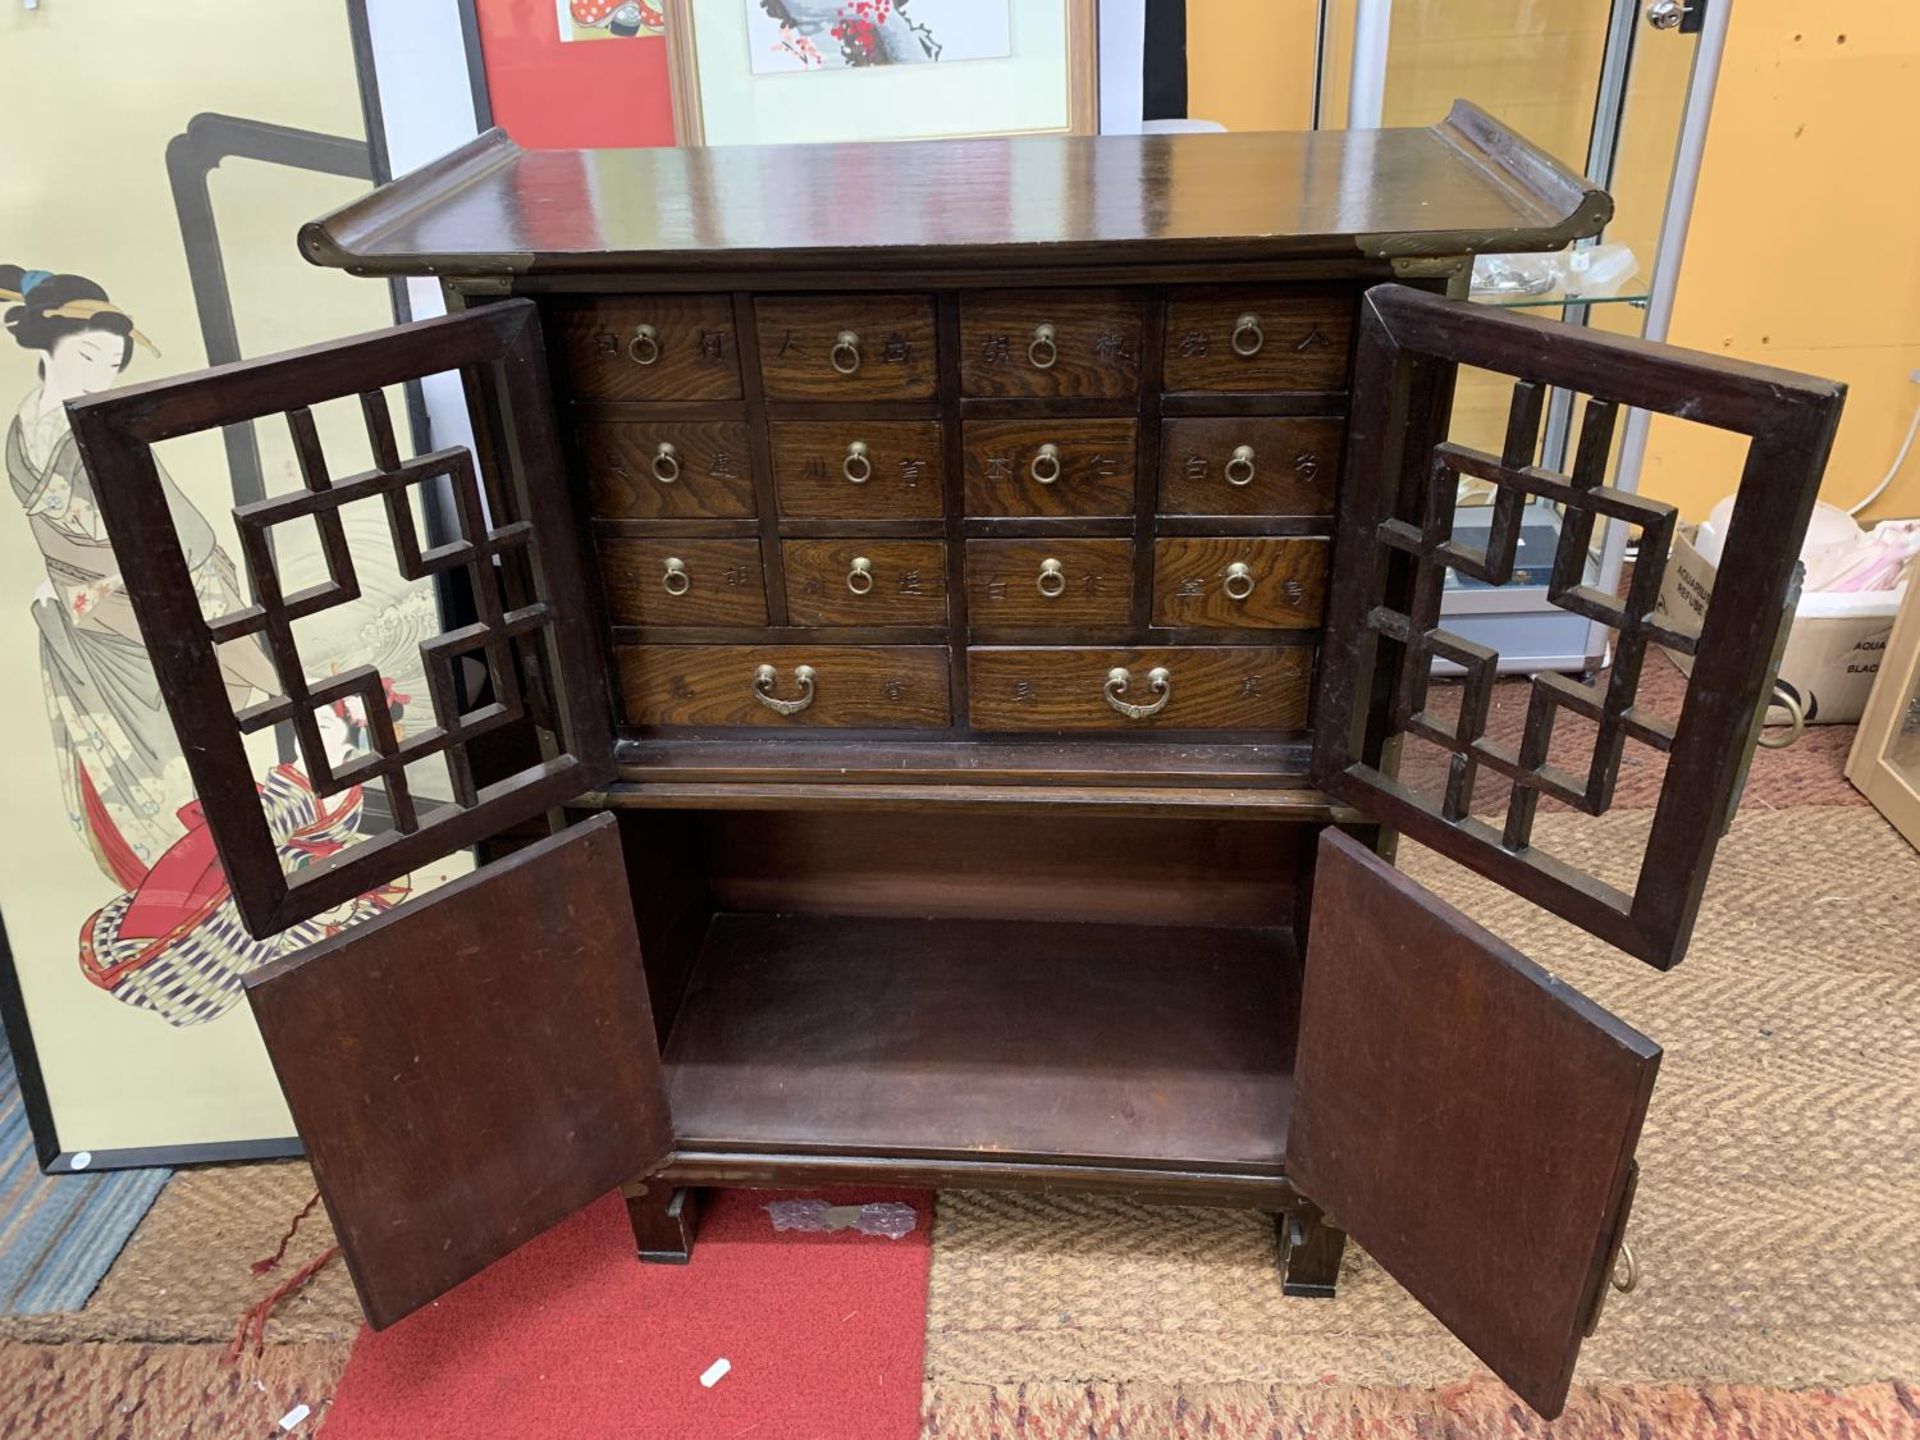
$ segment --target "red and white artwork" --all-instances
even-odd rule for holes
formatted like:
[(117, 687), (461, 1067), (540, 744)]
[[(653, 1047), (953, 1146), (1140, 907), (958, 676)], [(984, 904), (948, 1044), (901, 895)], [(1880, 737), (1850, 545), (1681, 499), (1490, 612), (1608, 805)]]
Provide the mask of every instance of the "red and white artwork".
[(763, 74), (1004, 58), (1011, 54), (1009, 0), (745, 0), (752, 71)]

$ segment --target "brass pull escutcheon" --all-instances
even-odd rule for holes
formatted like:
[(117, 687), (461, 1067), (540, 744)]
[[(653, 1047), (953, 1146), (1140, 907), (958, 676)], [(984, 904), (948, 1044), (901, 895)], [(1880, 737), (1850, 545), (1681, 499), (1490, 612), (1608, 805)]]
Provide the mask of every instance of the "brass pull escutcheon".
[(1249, 566), (1243, 562), (1233, 562), (1227, 567), (1223, 584), (1225, 592), (1229, 598), (1237, 602), (1243, 602), (1251, 595), (1255, 587), (1255, 582)]
[(847, 589), (856, 596), (864, 596), (872, 590), (874, 583), (870, 558), (861, 556), (853, 559), (846, 579)]
[(1062, 469), (1057, 444), (1047, 443), (1040, 446), (1030, 464), (1030, 474), (1037, 483), (1050, 486), (1060, 478)]
[(1239, 317), (1232, 333), (1231, 341), (1234, 352), (1242, 358), (1251, 358), (1259, 353), (1264, 343), (1264, 335), (1258, 315), (1248, 312)]
[(1029, 362), (1036, 368), (1044, 370), (1051, 369), (1057, 363), (1058, 355), (1055, 326), (1044, 323), (1035, 328), (1028, 350)]
[(1131, 703), (1121, 698), (1131, 686), (1133, 678), (1130, 671), (1122, 666), (1109, 670), (1103, 689), (1104, 698), (1112, 708), (1131, 720), (1147, 719), (1160, 713), (1170, 701), (1172, 691), (1171, 672), (1163, 667), (1155, 667), (1149, 671), (1147, 678), (1149, 692), (1158, 697), (1146, 704)]
[(677, 557), (668, 557), (665, 562), (662, 584), (667, 594), (677, 597), (685, 595), (691, 589), (691, 577), (684, 564), (683, 560)]
[(1036, 582), (1038, 593), (1048, 599), (1058, 598), (1067, 589), (1067, 580), (1061, 563), (1055, 558), (1046, 558), (1041, 564)]
[(849, 443), (843, 463), (843, 473), (849, 482), (856, 485), (863, 485), (871, 479), (873, 471), (868, 445), (863, 441), (855, 440)]
[(680, 478), (681, 464), (676, 446), (669, 442), (661, 442), (657, 447), (651, 463), (651, 470), (655, 479), (661, 484), (673, 484)]
[(851, 330), (844, 330), (839, 333), (830, 353), (830, 362), (834, 370), (841, 375), (850, 376), (858, 372), (861, 366), (861, 356), (859, 348), (860, 336)]
[(816, 673), (813, 667), (803, 664), (795, 667), (794, 679), (800, 691), (798, 698), (787, 701), (776, 697), (773, 692), (778, 679), (777, 670), (770, 664), (761, 664), (755, 671), (752, 686), (753, 695), (764, 706), (782, 716), (791, 716), (802, 712), (812, 704), (815, 697), (815, 683)]
[(657, 328), (649, 324), (638, 324), (626, 348), (630, 359), (637, 365), (650, 366), (658, 362), (662, 354)]
[(1225, 479), (1230, 486), (1243, 487), (1252, 483), (1256, 474), (1254, 449), (1248, 445), (1241, 445), (1236, 447), (1224, 470)]

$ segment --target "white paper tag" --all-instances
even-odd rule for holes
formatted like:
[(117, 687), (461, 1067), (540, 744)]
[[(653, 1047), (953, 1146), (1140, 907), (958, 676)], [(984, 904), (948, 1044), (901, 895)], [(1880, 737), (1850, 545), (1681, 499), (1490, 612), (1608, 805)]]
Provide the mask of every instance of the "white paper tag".
[(291, 1432), (307, 1419), (311, 1413), (310, 1406), (302, 1402), (286, 1413), (279, 1421), (279, 1428), (284, 1432)]
[(725, 1356), (715, 1360), (699, 1378), (702, 1386), (706, 1388), (711, 1388), (731, 1370), (731, 1363)]

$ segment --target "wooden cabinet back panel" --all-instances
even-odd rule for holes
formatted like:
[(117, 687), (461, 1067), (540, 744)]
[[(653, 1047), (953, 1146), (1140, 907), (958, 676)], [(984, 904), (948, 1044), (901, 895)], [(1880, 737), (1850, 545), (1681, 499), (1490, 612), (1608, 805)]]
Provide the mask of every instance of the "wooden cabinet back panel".
[(946, 545), (941, 541), (834, 538), (784, 541), (783, 552), (789, 622), (800, 626), (944, 625), (947, 618)]
[(1306, 292), (1280, 287), (1183, 287), (1168, 294), (1165, 342), (1165, 386), (1168, 391), (1275, 392), (1332, 392), (1346, 389), (1356, 303), (1353, 293)]
[(575, 396), (612, 400), (740, 400), (743, 392), (731, 299), (723, 294), (602, 297), (554, 302), (550, 312), (556, 321), (567, 381)]
[(977, 630), (1003, 626), (1040, 627), (1126, 624), (1130, 614), (1133, 545), (1128, 539), (1063, 537), (1051, 539), (973, 539), (965, 542), (969, 625)]
[(748, 425), (739, 421), (666, 421), (656, 422), (582, 424), (576, 433), (586, 473), (591, 514), (600, 518), (635, 519), (734, 518), (751, 517), (756, 509)]
[(609, 617), (613, 625), (765, 625), (768, 617), (759, 542), (755, 540), (679, 538), (607, 539), (599, 541), (599, 558)]
[(786, 517), (847, 519), (940, 518), (944, 513), (944, 430), (935, 420), (851, 420), (774, 422), (769, 430), (781, 514)]
[(761, 297), (756, 303), (759, 355), (765, 393), (771, 399), (926, 399), (935, 394), (937, 367), (933, 301), (928, 295), (856, 295), (836, 297)]
[(1336, 417), (1267, 417), (1171, 418), (1163, 422), (1160, 467), (1159, 509), (1166, 514), (1228, 516), (1316, 516), (1333, 514), (1345, 431), (1344, 421)]
[[(822, 728), (940, 728), (949, 724), (948, 651), (932, 646), (765, 645), (615, 646), (615, 657), (625, 720), (637, 726)], [(771, 666), (775, 673), (765, 685), (756, 684), (761, 666)], [(796, 678), (801, 666), (813, 672), (808, 684)]]
[[(1044, 648), (974, 647), (968, 653), (971, 724), (982, 731), (1162, 730), (1247, 729), (1298, 730), (1306, 721), (1313, 653), (1309, 646), (1169, 647), (1137, 648)], [(1119, 703), (1151, 708), (1153, 713), (1133, 718), (1118, 708)], [(1156, 692), (1149, 677), (1157, 668), (1167, 671), (1166, 689)], [(1112, 672), (1128, 672), (1123, 683)]]
[(1317, 538), (1237, 537), (1170, 537), (1155, 543), (1152, 623), (1168, 627), (1287, 629), (1316, 628), (1324, 621), (1329, 541)]
[(1133, 513), (1137, 422), (1129, 418), (1064, 420), (1040, 419), (966, 421), (963, 431), (966, 512), (975, 516), (1127, 516)]
[(961, 377), (963, 394), (981, 397), (1059, 397), (1128, 399), (1138, 394), (1144, 306), (1137, 291), (1089, 290), (987, 291), (961, 298)]

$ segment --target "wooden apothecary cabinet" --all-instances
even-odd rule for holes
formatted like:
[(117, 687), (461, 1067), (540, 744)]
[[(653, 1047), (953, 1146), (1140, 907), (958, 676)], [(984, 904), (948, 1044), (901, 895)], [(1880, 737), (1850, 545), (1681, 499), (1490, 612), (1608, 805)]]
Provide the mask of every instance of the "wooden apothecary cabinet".
[[(253, 976), (249, 992), (370, 1319), (386, 1325), (607, 1189), (625, 1184), (644, 1255), (685, 1256), (700, 1186), (845, 1182), (1103, 1189), (1276, 1211), (1288, 1291), (1330, 1294), (1348, 1230), (1540, 1412), (1556, 1413), (1621, 1246), (1658, 1048), (1405, 879), (1380, 858), (1402, 831), (1662, 969), (1677, 963), (1747, 758), (1803, 531), (1840, 407), (1839, 386), (1463, 303), (1473, 253), (1552, 248), (1600, 229), (1608, 198), (1464, 103), (1436, 127), (1372, 133), (1050, 139), (748, 150), (523, 153), (496, 132), (302, 231), (308, 257), (362, 274), (440, 276), (455, 315), (87, 400), (72, 415), (201, 796), (246, 923), (267, 933), (464, 846), (491, 846), (478, 872)], [(312, 714), (381, 686), (373, 671), (305, 677), (294, 622), (356, 592), (339, 511), (384, 503), (405, 574), (462, 577), (473, 618), (424, 646), (437, 724), (396, 736), (376, 705), (369, 753), (330, 767)], [(1538, 676), (1517, 745), (1487, 733), (1495, 654), (1438, 623), (1447, 572), (1504, 584), (1528, 496), (1566, 506), (1550, 598), (1618, 629), (1612, 668), (1595, 684)], [(1602, 483), (1619, 410), (1636, 405), (1752, 437), (1722, 574), (1697, 632), (1654, 608), (1675, 512)], [(306, 486), (236, 511), (255, 604), (203, 617), (148, 452), (161, 438), (285, 414)], [(284, 724), (320, 792), (385, 786), (396, 827), (308, 868), (282, 868), (242, 737)], [(1630, 891), (1582, 874), (1533, 841), (1537, 807), (1603, 812), (1626, 746), (1666, 752), (1669, 775)], [(450, 369), (465, 377), (477, 443), (403, 459), (379, 387)], [(1464, 364), (1515, 382), (1501, 454), (1447, 440), (1454, 377)], [(330, 476), (309, 407), (359, 396), (377, 468)], [(1581, 585), (1596, 517), (1640, 527), (1642, 559), (1622, 600)], [(331, 583), (283, 594), (269, 537), (297, 519), (329, 544)], [(1577, 457), (1564, 476), (1533, 464), (1548, 389), (1583, 396)], [(1634, 704), (1650, 642), (1697, 654), (1679, 715)], [(287, 690), (233, 706), (215, 645), (264, 644)], [(461, 532), (430, 546), (411, 520), (409, 488), (445, 478)], [(1453, 532), (1460, 476), (1494, 487), (1486, 544)], [(453, 803), (416, 802), (403, 767), (439, 756), (454, 779)], [(1426, 683), (1436, 658), (1465, 668), (1454, 708)], [(572, 823), (517, 850), (500, 841), (564, 809)]]

